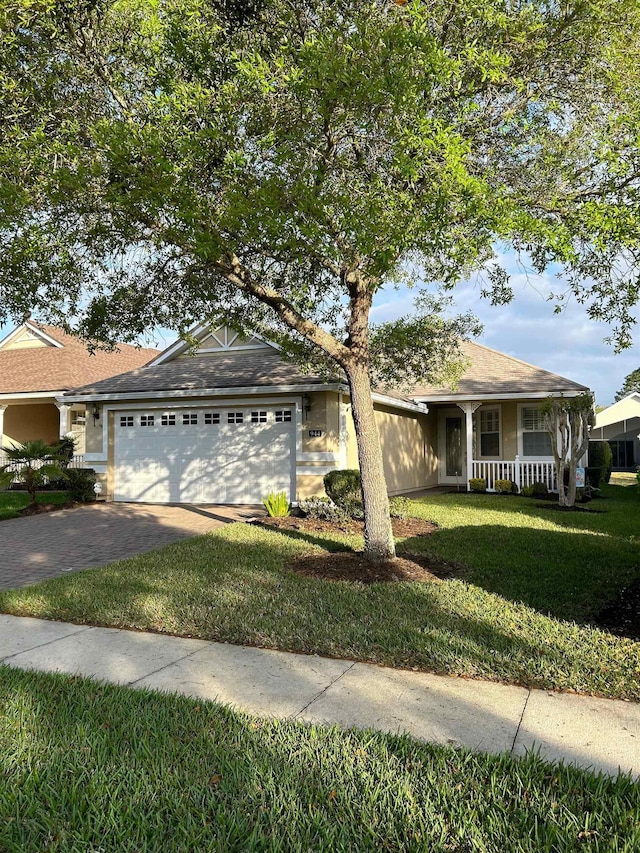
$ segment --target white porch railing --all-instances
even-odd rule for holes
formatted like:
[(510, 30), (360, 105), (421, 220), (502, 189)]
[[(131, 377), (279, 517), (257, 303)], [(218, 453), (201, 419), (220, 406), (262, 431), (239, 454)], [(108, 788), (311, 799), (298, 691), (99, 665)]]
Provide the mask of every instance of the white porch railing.
[[(6, 470), (16, 473), (25, 466), (18, 462), (11, 461), (7, 455), (3, 453), (0, 453), (0, 467), (6, 466)], [(71, 460), (68, 466), (70, 468), (84, 468), (84, 455), (75, 455)], [(45, 462), (32, 462), (34, 468), (38, 468), (47, 463)]]
[(473, 460), (472, 467), (473, 477), (485, 479), (488, 491), (495, 492), (495, 481), (501, 479), (507, 479), (515, 482), (519, 489), (537, 482), (544, 483), (549, 491), (557, 491), (557, 485), (555, 465), (554, 461), (522, 461), (517, 455), (514, 461), (505, 460), (493, 461)]

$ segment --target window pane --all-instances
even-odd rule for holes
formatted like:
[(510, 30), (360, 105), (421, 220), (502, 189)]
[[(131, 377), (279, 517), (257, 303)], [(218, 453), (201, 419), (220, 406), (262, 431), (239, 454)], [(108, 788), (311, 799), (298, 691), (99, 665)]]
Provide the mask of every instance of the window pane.
[(499, 457), (499, 433), (495, 432), (490, 433), (483, 433), (481, 436), (481, 453), (482, 457), (489, 456)]
[(523, 456), (552, 456), (551, 439), (548, 433), (546, 432), (523, 432), (522, 438), (523, 440)]

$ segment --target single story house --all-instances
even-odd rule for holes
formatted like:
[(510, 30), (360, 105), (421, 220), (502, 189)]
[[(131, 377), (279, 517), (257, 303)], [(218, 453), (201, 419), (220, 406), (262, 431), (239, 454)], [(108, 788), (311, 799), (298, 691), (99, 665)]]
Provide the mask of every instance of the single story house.
[(611, 446), (613, 457), (613, 470), (635, 470), (640, 464), (640, 393), (633, 392), (626, 397), (603, 410), (596, 415), (595, 425), (590, 435), (591, 440), (607, 440)]
[(50, 444), (71, 431), (76, 437), (76, 452), (83, 455), (86, 412), (85, 404), (73, 404), (61, 399), (61, 395), (73, 388), (139, 367), (158, 354), (157, 350), (139, 348), (123, 344), (113, 352), (97, 351), (92, 355), (78, 338), (67, 335), (62, 329), (28, 320), (0, 341), (0, 447), (23, 443), (27, 440), (40, 439)]
[[(332, 469), (357, 467), (357, 451), (347, 383), (306, 374), (282, 358), (277, 348), (257, 338), (244, 339), (227, 327), (213, 330), (203, 325), (193, 330), (198, 350), (192, 355), (182, 340), (172, 345), (145, 366), (80, 388), (59, 397), (60, 404), (96, 409), (100, 415), (87, 421), (85, 464), (96, 470), (108, 500), (185, 503), (259, 503), (269, 491), (285, 491), (292, 501), (323, 493), (323, 476)], [(490, 489), (498, 478), (510, 478), (521, 485), (542, 480), (554, 487), (554, 467), (549, 440), (540, 420), (539, 405), (549, 395), (579, 395), (586, 387), (476, 343), (463, 343), (469, 366), (456, 389), (423, 386), (406, 393), (378, 389), (373, 394), (389, 494), (407, 493), (446, 483), (466, 490), (470, 476), (484, 476)]]

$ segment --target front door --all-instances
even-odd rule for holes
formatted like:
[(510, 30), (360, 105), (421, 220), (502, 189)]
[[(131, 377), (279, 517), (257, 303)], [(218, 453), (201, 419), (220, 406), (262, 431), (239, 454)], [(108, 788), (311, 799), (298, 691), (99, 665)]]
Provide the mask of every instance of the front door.
[(445, 484), (466, 484), (466, 440), (464, 414), (458, 409), (444, 409), (439, 412), (439, 482)]

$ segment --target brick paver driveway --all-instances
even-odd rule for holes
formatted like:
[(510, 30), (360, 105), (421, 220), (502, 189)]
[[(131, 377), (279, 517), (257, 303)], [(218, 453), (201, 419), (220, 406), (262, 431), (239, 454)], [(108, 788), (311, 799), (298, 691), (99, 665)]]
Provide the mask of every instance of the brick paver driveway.
[(0, 522), (0, 589), (25, 586), (75, 570), (97, 566), (158, 548), (173, 542), (206, 532), (224, 523), (261, 514), (258, 507), (239, 507), (169, 506), (114, 503), (100, 503), (73, 509), (58, 511)]

